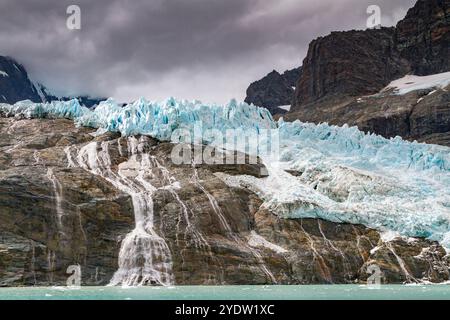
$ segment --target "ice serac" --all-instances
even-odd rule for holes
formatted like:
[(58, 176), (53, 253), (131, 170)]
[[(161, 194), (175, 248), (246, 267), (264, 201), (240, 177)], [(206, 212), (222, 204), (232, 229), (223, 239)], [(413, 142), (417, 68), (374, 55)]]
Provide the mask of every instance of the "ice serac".
[[(228, 176), (222, 173), (221, 178), (229, 184), (245, 187), (252, 190), (262, 198), (265, 206), (280, 217), (319, 218), (331, 221), (365, 225), (382, 231), (393, 230), (405, 236), (422, 237), (441, 242), (445, 247), (450, 248), (450, 148), (439, 146), (405, 141), (398, 137), (389, 139), (359, 131), (356, 127), (338, 127), (325, 124), (315, 125), (311, 123), (274, 121), (266, 109), (234, 101), (224, 106), (203, 104), (199, 102), (178, 101), (172, 98), (160, 103), (141, 100), (121, 108), (112, 99), (102, 103), (94, 110), (85, 109), (75, 102), (56, 102), (49, 104), (36, 104), (25, 102), (14, 105), (0, 105), (0, 114), (30, 117), (61, 117), (72, 118), (79, 125), (98, 128), (99, 132), (120, 132), (123, 136), (146, 135), (165, 141), (170, 141), (173, 132), (180, 129), (193, 133), (199, 121), (204, 132), (210, 129), (224, 131), (228, 129), (242, 129), (245, 134), (258, 133), (264, 129), (277, 129), (279, 133), (279, 157), (267, 156), (263, 158), (270, 177), (260, 178), (249, 176)], [(258, 142), (261, 148), (270, 141), (262, 139)], [(203, 143), (211, 143), (204, 135)]]

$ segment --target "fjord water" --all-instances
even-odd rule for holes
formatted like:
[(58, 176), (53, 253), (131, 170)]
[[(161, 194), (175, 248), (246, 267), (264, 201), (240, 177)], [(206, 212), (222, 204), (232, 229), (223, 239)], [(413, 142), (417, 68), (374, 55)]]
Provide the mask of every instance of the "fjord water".
[(365, 285), (316, 285), (294, 286), (172, 286), (164, 287), (160, 286), (140, 287), (84, 287), (80, 288), (54, 287), (0, 288), (0, 300), (450, 300), (450, 284), (444, 284), (440, 285), (383, 285), (378, 288)]

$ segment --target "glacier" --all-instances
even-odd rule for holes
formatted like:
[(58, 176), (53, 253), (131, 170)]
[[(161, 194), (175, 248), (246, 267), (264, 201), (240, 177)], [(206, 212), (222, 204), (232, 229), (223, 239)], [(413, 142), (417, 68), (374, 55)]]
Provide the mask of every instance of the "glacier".
[[(18, 102), (14, 105), (0, 104), (0, 115), (28, 118), (72, 118), (76, 125), (96, 128), (99, 134), (108, 131), (120, 133), (124, 136), (145, 135), (164, 141), (171, 141), (176, 130), (182, 129), (194, 134), (197, 123), (201, 122), (203, 131), (216, 130), (240, 129), (246, 132), (259, 132), (270, 129), (279, 132), (278, 154), (261, 157), (269, 173), (269, 177), (237, 176), (217, 175), (230, 185), (247, 188), (258, 194), (264, 202), (264, 206), (282, 218), (319, 218), (335, 222), (360, 224), (382, 231), (394, 231), (409, 237), (422, 237), (439, 242), (450, 251), (450, 147), (405, 141), (399, 137), (387, 139), (377, 135), (361, 132), (355, 127), (296, 122), (275, 121), (268, 110), (234, 100), (225, 105), (209, 105), (196, 101), (177, 100), (173, 98), (160, 102), (151, 102), (142, 98), (123, 107), (110, 98), (92, 110), (82, 107), (77, 100), (47, 103)], [(202, 143), (215, 145), (205, 136)], [(262, 138), (260, 144), (271, 143)]]

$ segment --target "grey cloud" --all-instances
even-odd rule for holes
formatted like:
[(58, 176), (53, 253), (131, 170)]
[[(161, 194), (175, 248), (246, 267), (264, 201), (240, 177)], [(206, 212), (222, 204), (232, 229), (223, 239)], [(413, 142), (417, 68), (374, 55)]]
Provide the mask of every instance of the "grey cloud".
[(66, 28), (66, 8), (74, 1), (58, 0), (3, 0), (0, 4), (0, 53), (15, 57), (29, 69), (33, 77), (61, 93), (90, 93), (96, 95), (113, 96), (120, 100), (130, 100), (142, 96), (152, 99), (161, 99), (169, 96), (223, 103), (233, 97), (243, 100), (247, 84), (275, 69), (282, 70), (300, 65), (310, 41), (333, 30), (361, 29), (365, 27), (367, 5), (376, 4), (382, 8), (383, 25), (393, 25), (406, 13), (406, 9), (414, 5), (414, 0), (186, 0), (81, 0), (77, 2), (82, 11), (82, 30), (73, 32)]

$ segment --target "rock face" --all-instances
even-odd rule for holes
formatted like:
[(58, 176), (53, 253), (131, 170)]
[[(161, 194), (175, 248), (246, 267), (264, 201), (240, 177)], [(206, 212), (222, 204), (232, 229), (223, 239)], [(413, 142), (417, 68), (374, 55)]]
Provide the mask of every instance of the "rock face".
[(12, 58), (0, 56), (0, 103), (4, 103), (13, 104), (19, 101), (25, 100), (29, 100), (33, 102), (49, 102), (58, 100), (65, 101), (70, 100), (74, 98), (78, 99), (81, 104), (89, 108), (93, 107), (106, 99), (107, 98), (95, 98), (87, 96), (71, 97), (57, 97), (50, 93), (48, 89), (43, 85), (39, 83), (34, 83), (30, 80), (26, 69)]
[(316, 123), (325, 122), (336, 125), (342, 125), (347, 124), (351, 126), (357, 125), (361, 131), (376, 133), (388, 138), (398, 136), (411, 140), (450, 146), (450, 86), (442, 89), (427, 89), (414, 91), (404, 95), (397, 95), (387, 92), (374, 95), (357, 97), (344, 97), (324, 99), (318, 103), (305, 104), (299, 111), (284, 115), (287, 121), (299, 119), (303, 121)]
[(262, 79), (251, 84), (247, 90), (245, 102), (258, 106), (267, 108), (273, 115), (286, 113), (287, 111), (278, 107), (283, 106), (291, 105), (291, 104), (295, 89), (296, 84), (302, 71), (302, 67), (290, 70), (289, 70), (281, 74), (274, 70)]
[[(449, 120), (450, 104), (448, 89), (422, 90), (402, 96), (379, 92), (392, 81), (401, 78), (407, 74), (428, 75), (450, 71), (450, 0), (418, 0), (414, 7), (409, 10), (405, 18), (399, 22), (395, 28), (385, 28), (361, 31), (333, 32), (329, 35), (312, 41), (302, 67), (296, 87), (291, 109), (284, 117), (288, 121), (299, 119), (305, 122), (325, 122), (338, 125), (356, 125), (361, 130), (382, 135), (389, 138), (399, 135), (406, 139), (416, 140), (424, 142), (450, 145), (450, 124)], [(252, 94), (247, 97), (248, 101), (270, 108), (281, 100), (286, 101), (286, 90), (279, 86), (277, 90), (269, 90), (270, 79), (277, 83), (281, 83), (281, 75), (272, 73), (266, 79), (252, 85)]]
[(292, 111), (297, 111), (305, 105), (325, 98), (355, 96), (376, 93), (390, 83), (392, 79), (400, 78), (409, 71), (408, 62), (400, 58), (396, 51), (393, 36), (396, 31), (392, 28), (383, 28), (378, 30), (334, 32), (327, 36), (315, 40), (310, 44), (307, 56), (303, 63), (303, 71), (297, 85)]
[(14, 103), (23, 100), (30, 100), (34, 102), (41, 102), (42, 100), (33, 84), (30, 80), (26, 71), (23, 66), (22, 66), (9, 57), (0, 56), (0, 103)]
[(427, 75), (445, 72), (450, 70), (450, 0), (418, 0), (415, 6), (409, 10), (405, 18), (397, 24), (395, 36), (395, 41), (397, 49), (403, 57), (410, 62), (413, 73), (417, 75)]
[(170, 158), (174, 145), (160, 142), (147, 137), (122, 138), (110, 133), (95, 137), (90, 129), (74, 127), (70, 120), (0, 118), (0, 286), (65, 285), (68, 275), (65, 270), (71, 265), (80, 265), (82, 273), (82, 285), (107, 285), (118, 269), (132, 263), (136, 270), (144, 270), (146, 253), (155, 256), (159, 253), (135, 247), (133, 252), (143, 254), (131, 257), (120, 250), (124, 241), (135, 227), (137, 199), (144, 199), (120, 186), (132, 180), (148, 191), (152, 198), (145, 201), (152, 206), (146, 208), (144, 214), (151, 214), (154, 232), (167, 244), (170, 261), (170, 272), (174, 284), (304, 284), (365, 282), (368, 276), (367, 268), (375, 263), (383, 271), (385, 283), (413, 282), (425, 280), (436, 282), (448, 280), (450, 260), (440, 244), (420, 239), (405, 239), (383, 240), (378, 232), (359, 225), (340, 224), (314, 219), (282, 219), (261, 206), (262, 200), (247, 189), (228, 186), (220, 177), (220, 173), (264, 176), (264, 165), (175, 165)]
[(414, 7), (409, 10), (406, 17), (397, 24), (396, 28), (384, 28), (361, 31), (333, 32), (327, 36), (316, 39), (311, 43), (306, 57), (303, 63), (303, 71), (297, 85), (292, 111), (298, 111), (305, 105), (312, 103), (320, 104), (323, 100), (336, 99), (336, 96), (348, 97), (365, 95), (377, 93), (393, 80), (400, 78), (409, 73), (420, 75), (427, 75), (450, 71), (450, 0), (419, 0)]
[(356, 125), (363, 131), (377, 133), (389, 138), (399, 135), (407, 139), (450, 145), (450, 124), (449, 120), (450, 100), (448, 89), (422, 90), (400, 96), (387, 93), (378, 93), (390, 82), (407, 74), (428, 75), (450, 70), (450, 19), (450, 2), (441, 0), (419, 0), (403, 20), (399, 22), (396, 28), (360, 31), (336, 32), (312, 42), (303, 66), (303, 71), (298, 83), (292, 108), (285, 119), (292, 120), (298, 119), (317, 123), (324, 122), (339, 125)]

